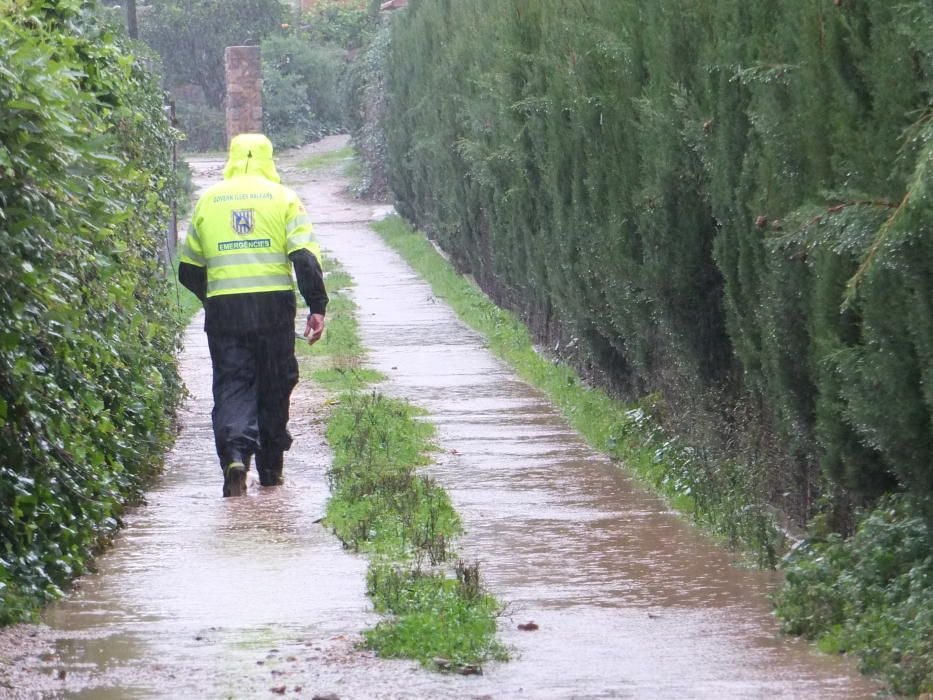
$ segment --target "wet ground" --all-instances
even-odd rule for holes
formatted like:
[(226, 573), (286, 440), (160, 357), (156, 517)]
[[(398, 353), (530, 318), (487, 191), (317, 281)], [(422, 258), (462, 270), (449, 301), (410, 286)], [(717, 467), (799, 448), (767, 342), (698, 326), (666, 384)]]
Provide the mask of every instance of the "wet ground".
[[(766, 599), (775, 577), (733, 566), (732, 557), (682, 521), (617, 467), (587, 448), (539, 393), (518, 380), (450, 310), (365, 224), (381, 209), (344, 198), (342, 182), (334, 172), (307, 175), (285, 163), (280, 169), (286, 182), (298, 190), (315, 222), (319, 240), (356, 279), (355, 297), (370, 365), (390, 377), (380, 389), (424, 406), (439, 429), (442, 455), (431, 471), (448, 490), (465, 523), (464, 551), (481, 561), (487, 585), (510, 608), (501, 635), (517, 657), (509, 663), (489, 665), (482, 677), (447, 676), (425, 671), (410, 662), (380, 660), (355, 648), (358, 632), (376, 621), (364, 593), (365, 561), (348, 553), (317, 523), (327, 496), (323, 476), (329, 458), (320, 423), (322, 396), (305, 381), (294, 393), (292, 431), (297, 439), (287, 461), (288, 484), (278, 490), (251, 486), (248, 498), (222, 500), (210, 431), (210, 363), (198, 321), (188, 331), (182, 367), (191, 394), (166, 473), (90, 576), (82, 578), (74, 593), (48, 611), (44, 626), (21, 626), (0, 634), (0, 697), (294, 697), (387, 698), (868, 698), (877, 690), (842, 659), (814, 654), (805, 642), (780, 636)], [(203, 160), (194, 165), (207, 180), (218, 175), (220, 163)], [(342, 140), (332, 137), (315, 149), (339, 147)], [(537, 631), (520, 632), (519, 623), (536, 622)]]

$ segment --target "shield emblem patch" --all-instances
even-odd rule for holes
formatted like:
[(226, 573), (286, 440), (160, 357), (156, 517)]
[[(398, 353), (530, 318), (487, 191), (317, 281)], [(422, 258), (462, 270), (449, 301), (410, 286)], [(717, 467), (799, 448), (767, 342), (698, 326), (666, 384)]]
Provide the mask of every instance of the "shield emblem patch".
[(247, 235), (253, 232), (255, 219), (253, 209), (246, 209), (242, 210), (232, 210), (231, 226), (234, 232), (239, 235)]

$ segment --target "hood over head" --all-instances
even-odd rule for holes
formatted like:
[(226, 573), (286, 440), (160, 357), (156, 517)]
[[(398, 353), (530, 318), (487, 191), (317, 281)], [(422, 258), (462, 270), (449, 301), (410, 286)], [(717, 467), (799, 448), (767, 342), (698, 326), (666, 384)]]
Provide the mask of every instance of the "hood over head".
[(279, 183), (280, 179), (273, 161), (273, 146), (270, 140), (263, 134), (241, 134), (234, 137), (230, 145), (229, 158), (224, 170), (224, 178), (228, 179), (240, 175), (249, 175), (260, 176), (275, 183)]

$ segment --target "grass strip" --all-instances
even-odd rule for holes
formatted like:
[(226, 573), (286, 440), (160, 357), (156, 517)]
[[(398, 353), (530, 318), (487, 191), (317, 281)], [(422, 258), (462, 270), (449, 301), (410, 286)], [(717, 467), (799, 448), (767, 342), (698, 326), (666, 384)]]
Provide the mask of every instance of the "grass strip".
[(372, 225), (373, 229), (431, 285), (435, 295), (445, 300), (465, 323), (485, 336), (493, 352), (510, 364), (523, 379), (544, 392), (573, 426), (593, 447), (626, 464), (635, 474), (658, 490), (675, 509), (690, 514), (696, 522), (731, 545), (750, 554), (760, 566), (773, 567), (777, 561), (782, 538), (767, 504), (760, 497), (753, 475), (745, 464), (716, 463), (713, 468), (690, 449), (664, 433), (653, 416), (653, 403), (658, 397), (649, 397), (637, 404), (627, 404), (585, 384), (573, 369), (543, 356), (536, 351), (529, 331), (516, 315), (494, 305), (485, 294), (454, 269), (425, 237), (395, 215)]
[(322, 170), (337, 164), (342, 164), (347, 168), (352, 168), (355, 161), (353, 146), (346, 146), (340, 149), (313, 154), (298, 163), (299, 168), (310, 171)]
[(368, 555), (367, 591), (377, 611), (390, 616), (364, 635), (364, 645), (385, 657), (414, 658), (429, 667), (466, 673), (480, 672), (483, 661), (507, 659), (506, 649), (496, 640), (497, 618), (502, 606), (482, 587), (478, 564), (467, 564), (458, 558), (453, 542), (461, 532), (460, 520), (444, 490), (432, 479), (417, 470), (431, 463), (428, 456), (433, 449), (434, 425), (424, 420), (424, 412), (406, 402), (359, 390), (371, 382), (384, 379), (380, 373), (360, 367), (363, 351), (355, 314), (356, 306), (346, 293), (353, 280), (332, 260), (327, 261), (327, 287), (332, 300), (328, 308), (328, 326), (322, 341), (311, 347), (299, 342), (303, 363), (313, 366), (312, 378), (331, 391), (343, 391), (333, 402), (325, 433), (335, 455), (327, 477), (332, 491), (324, 521), (347, 546)]
[[(377, 394), (343, 394), (328, 423), (327, 437), (336, 455), (329, 476), (332, 493), (325, 520), (343, 542), (371, 556), (366, 587), (378, 611), (393, 615), (363, 635), (367, 646), (387, 657), (415, 658), (425, 665), (470, 672), (487, 660), (508, 658), (505, 649), (496, 639), (496, 621), (501, 606), (481, 587), (477, 565), (459, 561), (451, 543), (461, 532), (460, 520), (444, 490), (433, 479), (417, 472), (417, 467), (428, 463), (426, 453), (432, 449), (433, 425), (418, 419), (422, 412), (409, 404)], [(452, 578), (448, 573), (449, 563), (454, 562)]]
[(352, 277), (333, 259), (325, 258), (324, 267), (326, 271), (325, 282), (330, 298), (328, 306), (326, 331), (320, 341), (311, 347), (305, 342), (297, 341), (297, 350), (313, 380), (333, 392), (356, 391), (386, 378), (381, 373), (360, 366), (363, 353), (355, 312), (357, 307), (347, 292), (352, 285)]

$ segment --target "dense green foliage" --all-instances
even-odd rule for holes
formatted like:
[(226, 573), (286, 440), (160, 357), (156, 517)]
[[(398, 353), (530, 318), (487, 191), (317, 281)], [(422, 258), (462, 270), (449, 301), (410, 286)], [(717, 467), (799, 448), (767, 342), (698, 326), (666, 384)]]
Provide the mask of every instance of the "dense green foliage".
[(116, 529), (123, 508), (160, 467), (162, 451), (170, 437), (170, 413), (181, 391), (175, 367), (176, 329), (158, 256), (163, 249), (168, 195), (173, 186), (170, 157), (173, 134), (162, 112), (161, 91), (130, 55), (127, 42), (96, 19), (92, 2), (24, 0), (0, 5), (0, 259), (0, 505), (0, 623), (19, 619), (34, 605), (58, 594), (61, 587), (82, 570), (98, 544)]
[(278, 147), (293, 147), (332, 133), (339, 133), (347, 128), (347, 71), (354, 53), (359, 46), (370, 20), (363, 2), (342, 2), (324, 1), (316, 3), (309, 11), (296, 13), (280, 34), (271, 36), (262, 41), (264, 130)]
[(311, 43), (319, 45), (341, 46), (348, 50), (358, 49), (362, 44), (372, 11), (367, 0), (318, 0), (299, 17), (300, 28)]
[(140, 15), (140, 38), (159, 55), (165, 73), (164, 82), (175, 97), (178, 126), (186, 137), (182, 144), (185, 150), (199, 152), (225, 149), (226, 144), (226, 127), (223, 101), (225, 93), (224, 49), (229, 46), (258, 45), (260, 41), (281, 29), (290, 15), (282, 0), (239, 0), (235, 4), (218, 0), (154, 0)]
[(787, 557), (787, 585), (776, 600), (778, 614), (788, 631), (819, 640), (820, 647), (827, 652), (853, 652), (858, 656), (863, 671), (881, 672), (898, 694), (933, 693), (933, 555), (931, 551), (929, 526), (923, 519), (911, 514), (900, 499), (891, 498), (864, 518), (853, 537), (845, 541), (836, 534), (818, 537), (804, 544)]
[(933, 6), (920, 0), (891, 3), (831, 2), (677, 2), (513, 0), (492, 6), (480, 0), (414, 0), (395, 20), (387, 67), (389, 84), (388, 141), (391, 182), (402, 212), (431, 233), (498, 300), (520, 308), (538, 332), (587, 364), (595, 375), (632, 397), (658, 391), (671, 423), (701, 425), (707, 445), (775, 464), (762, 485), (774, 497), (791, 491), (790, 507), (803, 520), (827, 476), (859, 500), (900, 488), (918, 497), (933, 515), (933, 274), (933, 199), (928, 192), (933, 176)]
[(285, 5), (279, 0), (238, 0), (234, 3), (223, 0), (160, 0), (155, 2), (140, 16), (140, 38), (161, 56), (169, 86), (192, 84), (201, 88), (210, 108), (222, 109), (225, 90), (224, 49), (230, 46), (258, 45), (261, 40), (280, 28), (288, 16)]
[(163, 0), (152, 4), (142, 16), (142, 39), (159, 54), (165, 67), (166, 83), (176, 97), (180, 129), (187, 135), (187, 151), (222, 150), (226, 140), (223, 102), (225, 91), (224, 49), (229, 46), (261, 45), (263, 85), (263, 130), (279, 149), (296, 146), (345, 128), (345, 81), (348, 53), (358, 47), (371, 18), (363, 3), (320, 2), (309, 12), (297, 12), (280, 0), (250, 0), (231, 3), (220, 0)]
[(354, 148), (361, 160), (362, 174), (360, 182), (351, 186), (359, 195), (378, 200), (386, 200), (389, 194), (386, 167), (386, 99), (385, 66), (391, 41), (390, 25), (385, 23), (373, 23), (368, 30), (364, 46), (349, 68), (347, 78), (347, 121), (352, 133)]
[(263, 79), (263, 117), (264, 131), (279, 148), (294, 147), (341, 130), (344, 120), (344, 97), (341, 88), (341, 76), (345, 67), (343, 49), (334, 46), (311, 44), (306, 36), (292, 33), (286, 36), (273, 36), (262, 42)]

